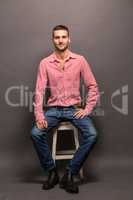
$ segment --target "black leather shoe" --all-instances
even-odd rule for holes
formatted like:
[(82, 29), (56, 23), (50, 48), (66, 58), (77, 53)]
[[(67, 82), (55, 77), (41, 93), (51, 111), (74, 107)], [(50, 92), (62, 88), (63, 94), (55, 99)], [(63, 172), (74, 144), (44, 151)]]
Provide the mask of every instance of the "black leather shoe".
[(54, 168), (48, 172), (48, 178), (43, 184), (42, 188), (43, 190), (47, 190), (52, 188), (59, 182), (59, 178), (56, 168)]
[(72, 193), (78, 193), (79, 191), (78, 185), (75, 183), (74, 184), (73, 175), (70, 173), (72, 172), (66, 171), (59, 184), (59, 187), (65, 189), (67, 192)]

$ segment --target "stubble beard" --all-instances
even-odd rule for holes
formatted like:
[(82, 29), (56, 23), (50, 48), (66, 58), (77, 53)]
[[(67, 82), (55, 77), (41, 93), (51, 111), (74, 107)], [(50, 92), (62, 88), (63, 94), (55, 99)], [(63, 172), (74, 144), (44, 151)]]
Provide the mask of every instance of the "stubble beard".
[(64, 52), (67, 48), (68, 50), (69, 45), (67, 44), (63, 49), (57, 48), (59, 47), (55, 45), (55, 49), (59, 52)]

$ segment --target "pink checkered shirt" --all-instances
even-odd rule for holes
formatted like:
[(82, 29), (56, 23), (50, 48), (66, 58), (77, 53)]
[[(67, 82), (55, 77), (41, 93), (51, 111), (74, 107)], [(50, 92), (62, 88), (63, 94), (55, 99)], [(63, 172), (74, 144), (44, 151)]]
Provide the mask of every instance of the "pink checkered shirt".
[(41, 60), (38, 68), (38, 72), (37, 76), (35, 92), (34, 109), (34, 113), (36, 121), (44, 120), (45, 118), (45, 113), (43, 109), (43, 100), (45, 93), (46, 86), (50, 88), (50, 94), (51, 94), (47, 102), (47, 106), (68, 106), (72, 105), (79, 104), (81, 103), (80, 88), (80, 76), (82, 76), (87, 90), (87, 94), (86, 103), (84, 110), (86, 115), (89, 115), (92, 111), (97, 102), (100, 95), (99, 94), (98, 86), (95, 79), (90, 67), (90, 66), (86, 60), (83, 56), (72, 52), (69, 49), (69, 53), (68, 56), (65, 60), (64, 69), (60, 69), (59, 66), (59, 61), (54, 51), (52, 54), (45, 58)]

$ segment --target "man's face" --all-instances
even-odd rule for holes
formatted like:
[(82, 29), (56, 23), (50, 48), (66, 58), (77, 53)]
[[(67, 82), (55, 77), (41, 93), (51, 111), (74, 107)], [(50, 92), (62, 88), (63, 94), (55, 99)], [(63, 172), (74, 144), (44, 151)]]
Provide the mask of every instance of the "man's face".
[(68, 32), (65, 30), (56, 30), (55, 32), (54, 30), (53, 43), (55, 47), (56, 50), (57, 48), (57, 50), (62, 52), (66, 50), (68, 47), (70, 43), (70, 39), (68, 35)]

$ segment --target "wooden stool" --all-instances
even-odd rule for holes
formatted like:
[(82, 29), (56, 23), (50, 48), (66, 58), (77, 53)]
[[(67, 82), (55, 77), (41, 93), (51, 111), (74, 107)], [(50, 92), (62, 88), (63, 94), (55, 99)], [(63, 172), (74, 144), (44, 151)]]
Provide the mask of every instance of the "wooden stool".
[[(59, 126), (54, 130), (53, 135), (52, 151), (52, 156), (54, 160), (54, 161), (59, 160), (68, 159), (72, 159), (74, 154), (78, 148), (79, 147), (79, 143), (78, 132), (77, 128), (74, 126), (69, 122), (60, 122)], [(59, 132), (58, 132), (59, 130), (62, 135), (64, 130), (72, 130), (73, 132), (75, 147), (75, 149), (67, 150), (58, 150), (58, 152), (56, 148), (57, 144), (57, 141)], [(79, 174), (80, 174), (80, 178), (83, 179), (83, 170), (81, 167)]]

